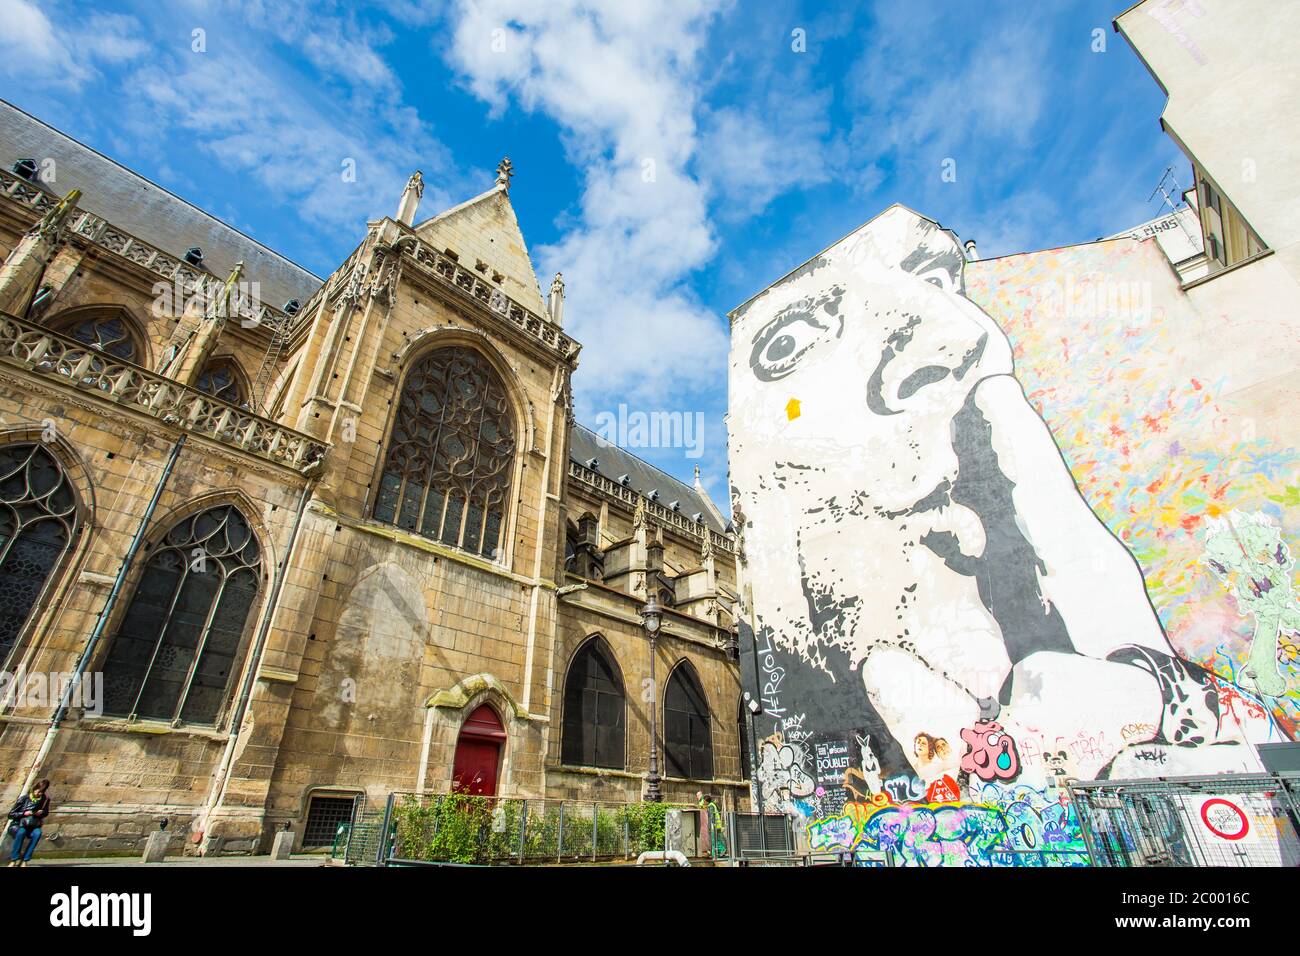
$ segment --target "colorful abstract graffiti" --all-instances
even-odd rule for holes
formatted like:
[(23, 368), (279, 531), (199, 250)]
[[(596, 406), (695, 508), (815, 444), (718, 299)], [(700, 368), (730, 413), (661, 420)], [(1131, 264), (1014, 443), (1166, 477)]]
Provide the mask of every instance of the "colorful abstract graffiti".
[[(1300, 449), (1273, 440), (1288, 412), (1282, 408), (1239, 408), (1232, 399), (1217, 345), (1187, 341), (1195, 310), (1155, 242), (1119, 240), (968, 264), (966, 294), (999, 322), (1012, 344), (1017, 374), (1031, 403), (1048, 425), (1084, 498), (1139, 562), (1149, 596), (1175, 649), (1222, 679), (1264, 696), (1285, 737), (1295, 738), (1300, 727), (1300, 670), (1296, 667), (1300, 622), (1290, 542), (1300, 533)], [(1243, 554), (1246, 526), (1258, 529), (1260, 552), (1253, 560)], [(1263, 593), (1254, 595), (1245, 563), (1254, 560)]]
[(1268, 418), (1237, 419), (1218, 379), (1190, 358), (1175, 334), (1193, 308), (1155, 242), (1120, 241), (968, 264), (953, 234), (897, 205), (742, 306), (732, 316), (730, 455), (748, 620), (741, 625), (742, 653), (753, 653), (766, 745), (758, 770), (766, 806), (800, 816), (816, 846), (869, 854), (890, 853), (912, 865), (1008, 865), (1022, 856), (1057, 864), (1081, 848), (1059, 795), (1062, 778), (1115, 778), (1256, 770), (1255, 743), (1293, 738), (1298, 715), (1296, 663), (1300, 617), (1290, 545), (1300, 504), (1300, 454), (1266, 441)]
[(848, 804), (841, 814), (811, 821), (807, 826), (810, 849), (816, 853), (852, 853), (862, 863), (901, 866), (1084, 866), (1089, 862), (1086, 847), (1072, 805), (1063, 792), (1041, 791), (1025, 785), (1011, 787), (989, 784), (974, 792), (970, 801), (937, 801), (897, 803), (878, 801)]

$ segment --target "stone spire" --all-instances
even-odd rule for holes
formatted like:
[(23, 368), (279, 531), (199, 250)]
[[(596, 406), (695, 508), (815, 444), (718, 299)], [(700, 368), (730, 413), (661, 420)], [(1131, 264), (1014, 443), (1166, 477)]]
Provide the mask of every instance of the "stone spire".
[(413, 225), (414, 220), (424, 189), (424, 183), (421, 171), (417, 170), (409, 178), (404, 189), (395, 218), (399, 222), (409, 226)]
[(226, 323), (238, 310), (238, 285), (245, 265), (240, 261), (235, 264), (230, 275), (216, 292), (215, 297), (209, 300), (206, 290), (201, 314), (194, 314), (195, 310), (188, 310), (174, 334), (176, 349), (167, 365), (174, 379), (184, 385), (194, 386), (216, 348)]
[(547, 303), (549, 316), (552, 322), (560, 328), (563, 324), (564, 300), (565, 288), (561, 273), (557, 272), (552, 283)]
[(0, 313), (23, 316), (41, 280), (45, 268), (55, 253), (64, 226), (82, 194), (80, 190), (74, 188), (38, 222), (32, 227), (13, 249), (0, 268)]
[(702, 481), (700, 467), (696, 464), (694, 470), (694, 477), (693, 486), (709, 514), (722, 526), (727, 525), (727, 520), (706, 490)]
[(496, 185), (508, 191), (510, 187), (511, 180), (514, 174), (513, 164), (508, 156), (505, 156), (497, 167)]

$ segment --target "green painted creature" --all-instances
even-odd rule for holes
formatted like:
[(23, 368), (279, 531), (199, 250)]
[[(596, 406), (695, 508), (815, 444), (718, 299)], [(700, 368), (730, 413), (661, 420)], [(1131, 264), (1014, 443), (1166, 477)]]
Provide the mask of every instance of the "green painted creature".
[(1240, 611), (1254, 616), (1256, 625), (1244, 673), (1253, 680), (1260, 694), (1277, 697), (1285, 693), (1287, 682), (1278, 665), (1278, 641), (1282, 632), (1300, 633), (1300, 605), (1297, 601), (1292, 572), (1294, 561), (1277, 525), (1264, 514), (1233, 511), (1225, 518), (1211, 519), (1207, 524), (1203, 563), (1208, 564), (1227, 589), (1234, 594)]

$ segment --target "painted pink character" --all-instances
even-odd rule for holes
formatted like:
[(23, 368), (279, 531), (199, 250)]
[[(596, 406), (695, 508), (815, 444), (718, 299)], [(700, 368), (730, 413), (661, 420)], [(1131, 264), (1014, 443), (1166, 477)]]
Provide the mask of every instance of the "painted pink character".
[(961, 729), (961, 736), (968, 748), (961, 761), (961, 769), (965, 772), (974, 774), (984, 781), (1013, 779), (1019, 774), (1020, 762), (1014, 741), (996, 721), (976, 721), (973, 728)]

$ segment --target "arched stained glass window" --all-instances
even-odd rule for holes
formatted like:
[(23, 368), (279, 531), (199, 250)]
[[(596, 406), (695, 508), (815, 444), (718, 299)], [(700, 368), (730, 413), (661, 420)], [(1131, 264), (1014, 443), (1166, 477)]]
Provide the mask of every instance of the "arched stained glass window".
[[(111, 306), (86, 306), (52, 317), (49, 324), (55, 331), (83, 343), (99, 354), (92, 357), (85, 382), (89, 384), (95, 383), (97, 375), (114, 365), (116, 361), (123, 361), (142, 366), (148, 362), (137, 326), (125, 310)], [(73, 361), (77, 356), (75, 351), (64, 355), (66, 360)], [(101, 382), (100, 387), (109, 387)]]
[(138, 346), (125, 318), (110, 311), (97, 312), (82, 318), (72, 320), (61, 329), (64, 333), (111, 356), (137, 364), (140, 360)]
[(623, 769), (625, 765), (624, 690), (622, 679), (604, 641), (597, 637), (587, 641), (572, 661), (565, 682), (562, 740), (562, 762), (571, 765)]
[(228, 696), (244, 650), (246, 626), (259, 589), (261, 556), (256, 538), (244, 517), (233, 506), (218, 506), (181, 520), (152, 550), (104, 664), (106, 714), (213, 725)]
[(515, 446), (510, 404), (501, 379), (482, 355), (471, 348), (449, 347), (432, 352), (413, 366), (404, 381), (373, 512), (376, 519), (429, 538), (495, 559), (505, 520)]
[(217, 358), (208, 362), (195, 381), (195, 388), (219, 399), (241, 407), (246, 406), (247, 400), (242, 377), (230, 358)]
[(694, 670), (689, 662), (684, 661), (672, 672), (666, 689), (664, 701), (664, 748), (668, 775), (691, 779), (710, 779), (713, 775), (713, 764), (710, 729), (710, 714), (706, 699)]
[(78, 524), (77, 498), (70, 481), (53, 455), (38, 443), (18, 443), (0, 448), (0, 659), (6, 666), (28, 620), (53, 571), (67, 552)]

